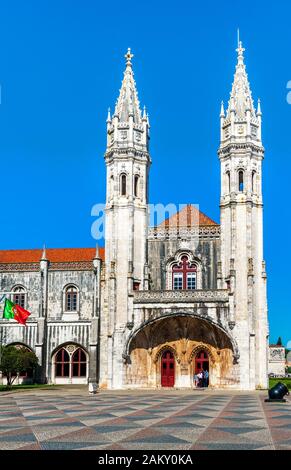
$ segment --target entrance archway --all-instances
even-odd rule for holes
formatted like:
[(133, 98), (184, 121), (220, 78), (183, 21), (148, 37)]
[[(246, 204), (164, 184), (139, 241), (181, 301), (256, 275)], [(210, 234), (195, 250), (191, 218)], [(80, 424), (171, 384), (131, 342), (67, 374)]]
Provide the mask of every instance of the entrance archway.
[[(211, 387), (232, 386), (236, 383), (235, 368), (233, 363), (236, 347), (231, 338), (223, 329), (210, 321), (185, 314), (186, 315), (172, 315), (148, 322), (141, 327), (129, 339), (124, 353), (125, 363), (125, 383), (129, 386), (155, 388), (171, 386), (177, 388), (193, 387), (193, 378), (195, 371), (195, 358), (199, 352), (205, 351), (207, 356), (197, 357), (197, 359), (206, 359), (204, 366), (208, 363)], [(171, 352), (168, 357), (168, 362), (166, 352)]]
[(174, 353), (169, 350), (167, 350), (163, 352), (161, 359), (161, 386), (164, 387), (173, 387), (175, 382), (175, 362)]

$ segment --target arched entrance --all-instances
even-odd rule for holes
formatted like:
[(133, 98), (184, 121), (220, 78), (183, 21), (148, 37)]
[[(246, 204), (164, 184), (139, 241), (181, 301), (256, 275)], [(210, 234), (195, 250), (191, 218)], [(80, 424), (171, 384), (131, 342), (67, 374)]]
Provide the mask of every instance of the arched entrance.
[(209, 357), (206, 351), (205, 350), (201, 350), (196, 353), (196, 354), (194, 358), (194, 366), (195, 376), (204, 371), (208, 371), (208, 377), (207, 381), (203, 383), (203, 386), (208, 386), (209, 382)]
[(161, 386), (164, 387), (173, 387), (175, 382), (175, 362), (174, 353), (169, 350), (167, 350), (163, 352), (161, 359)]
[[(210, 377), (210, 383), (212, 387), (231, 386), (236, 383), (235, 368), (233, 362), (235, 344), (224, 330), (210, 321), (185, 314), (186, 315), (174, 315), (150, 321), (142, 327), (129, 338), (124, 355), (125, 363), (125, 384), (135, 387), (157, 388), (162, 387), (189, 388), (193, 386), (193, 377), (196, 365), (200, 370), (208, 366)], [(197, 358), (197, 365), (194, 359)], [(197, 353), (206, 353), (206, 355)]]

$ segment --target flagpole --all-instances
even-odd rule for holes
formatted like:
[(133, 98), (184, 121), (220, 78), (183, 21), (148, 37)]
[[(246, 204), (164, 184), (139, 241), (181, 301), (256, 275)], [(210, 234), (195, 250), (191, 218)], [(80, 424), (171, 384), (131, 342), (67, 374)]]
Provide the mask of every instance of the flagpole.
[[(1, 333), (0, 334), (0, 363), (1, 365), (2, 355), (3, 339), (3, 328), (1, 324), (0, 327), (1, 325), (0, 329)], [(5, 299), (6, 295), (6, 293), (0, 292), (0, 297), (2, 293), (2, 297), (0, 299), (0, 303)], [(2, 375), (2, 370), (1, 373)]]

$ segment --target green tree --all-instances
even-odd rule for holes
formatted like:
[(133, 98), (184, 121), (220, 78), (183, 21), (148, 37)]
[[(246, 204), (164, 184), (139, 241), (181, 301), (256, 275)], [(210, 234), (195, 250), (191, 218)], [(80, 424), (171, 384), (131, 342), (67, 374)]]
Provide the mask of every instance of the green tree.
[(38, 363), (38, 359), (35, 354), (35, 353), (31, 351), (24, 347), (9, 346), (1, 347), (0, 362), (0, 369), (2, 373), (6, 376), (7, 380), (7, 388), (11, 388), (12, 385), (18, 374), (22, 372), (26, 372), (37, 367)]
[(280, 336), (277, 341), (277, 346), (282, 346), (282, 340)]

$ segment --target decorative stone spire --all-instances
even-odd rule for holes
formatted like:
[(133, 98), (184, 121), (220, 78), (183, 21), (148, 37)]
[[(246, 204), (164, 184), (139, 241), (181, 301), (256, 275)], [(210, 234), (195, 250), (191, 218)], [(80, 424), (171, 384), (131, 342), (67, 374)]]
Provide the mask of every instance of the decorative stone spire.
[(225, 117), (224, 104), (223, 100), (222, 102), (221, 100), (221, 106), (220, 117), (223, 118)]
[(238, 41), (238, 46), (236, 50), (237, 54), (237, 62), (235, 74), (229, 101), (227, 113), (227, 117), (229, 117), (231, 112), (234, 112), (235, 118), (237, 120), (242, 120), (245, 118), (247, 110), (250, 110), (252, 116), (255, 117), (255, 109), (253, 103), (252, 95), (248, 78), (246, 71), (246, 67), (244, 63), (244, 56), (243, 54), (245, 50), (242, 45), (242, 41)]
[(93, 265), (95, 269), (96, 271), (96, 269), (100, 269), (101, 263), (100, 265), (101, 261), (99, 249), (98, 242), (96, 245), (96, 250), (95, 255), (93, 259)]
[(257, 112), (257, 116), (262, 116), (261, 108), (260, 99), (258, 99)]
[(47, 272), (49, 264), (49, 260), (48, 260), (46, 252), (46, 247), (44, 243), (42, 254), (40, 261), (40, 268), (42, 272)]
[(142, 113), (140, 105), (132, 68), (132, 60), (133, 56), (130, 47), (125, 55), (126, 63), (122, 84), (118, 98), (116, 102), (114, 114), (112, 116), (108, 112), (107, 123), (107, 153), (119, 148), (119, 153), (114, 156), (120, 155), (120, 149), (125, 150), (135, 148), (140, 151), (144, 151), (148, 152), (149, 142), (149, 121), (146, 109)]
[(108, 109), (107, 121), (105, 122), (110, 123), (111, 121), (110, 107)]
[(227, 145), (229, 141), (242, 143), (247, 141), (262, 145), (261, 144), (261, 128), (260, 107), (258, 104), (258, 112), (256, 112), (254, 105), (246, 68), (244, 61), (244, 49), (241, 42), (238, 37), (238, 46), (236, 50), (237, 54), (237, 62), (227, 110), (225, 117), (223, 106), (221, 108), (220, 114), (221, 136), (221, 145)]
[(120, 122), (129, 122), (129, 116), (133, 116), (133, 122), (137, 124), (141, 124), (142, 120), (140, 106), (136, 84), (134, 79), (134, 75), (132, 67), (132, 61), (133, 55), (129, 47), (127, 53), (125, 54), (126, 62), (126, 67), (122, 84), (120, 91), (119, 97), (116, 104), (114, 115), (118, 117)]
[(41, 260), (47, 260), (46, 253), (46, 247), (44, 243), (43, 248), (43, 250)]

